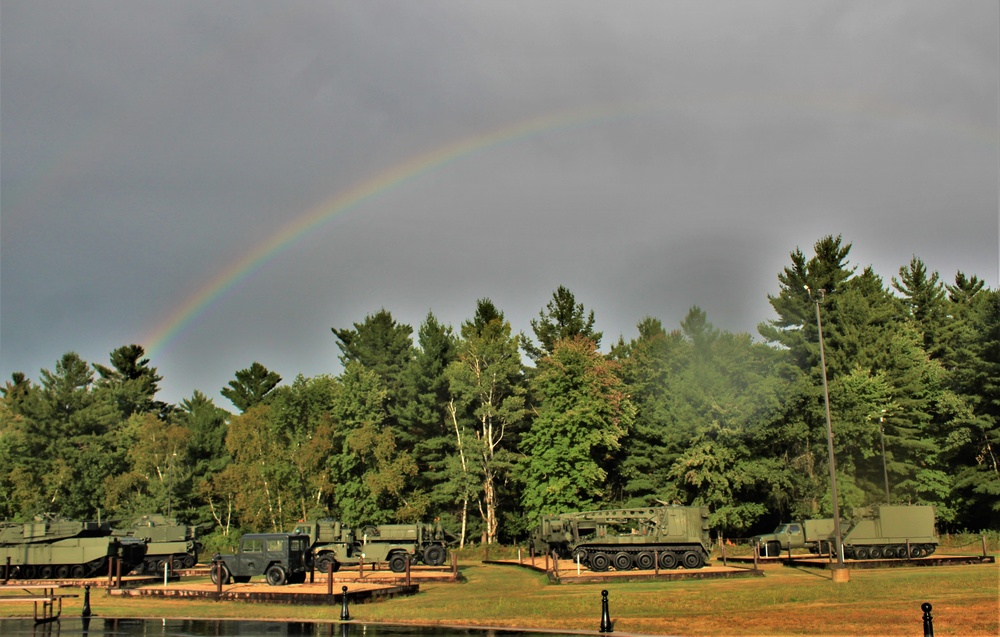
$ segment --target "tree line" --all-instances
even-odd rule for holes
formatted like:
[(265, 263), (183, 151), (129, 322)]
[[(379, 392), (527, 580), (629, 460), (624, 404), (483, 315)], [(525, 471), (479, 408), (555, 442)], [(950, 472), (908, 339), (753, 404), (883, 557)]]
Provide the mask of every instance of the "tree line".
[(233, 414), (199, 391), (174, 406), (155, 399), (161, 378), (138, 344), (111, 351), (109, 366), (88, 363), (70, 351), (34, 382), (19, 371), (0, 390), (0, 517), (22, 521), (44, 511), (81, 519), (165, 512), (190, 523), (210, 525), (219, 536), (257, 530), (287, 530), (302, 518), (333, 517), (353, 525), (437, 519), (463, 540), (491, 543), (522, 539), (543, 513), (675, 503), (710, 506), (713, 528), (729, 537), (744, 537), (786, 520), (831, 515), (819, 325), (823, 335), (841, 510), (882, 502), (933, 504), (942, 531), (1000, 527), (1000, 292), (959, 271), (949, 284), (915, 257), (886, 283), (871, 270), (849, 264), (850, 244), (828, 235), (808, 255), (797, 249), (778, 277), (779, 293), (768, 297), (776, 316), (758, 325), (759, 337), (717, 330), (699, 307), (692, 307), (677, 329), (668, 330), (653, 316), (639, 320), (637, 338), (616, 340), (603, 354), (594, 316), (562, 285), (530, 324), (532, 335), (515, 333), (500, 308), (484, 297), (457, 331), (429, 313), (415, 334), (383, 308), (348, 328), (331, 328), (341, 353), (340, 375), (298, 376), (290, 384), (258, 362), (238, 372), (220, 393), (237, 408)]

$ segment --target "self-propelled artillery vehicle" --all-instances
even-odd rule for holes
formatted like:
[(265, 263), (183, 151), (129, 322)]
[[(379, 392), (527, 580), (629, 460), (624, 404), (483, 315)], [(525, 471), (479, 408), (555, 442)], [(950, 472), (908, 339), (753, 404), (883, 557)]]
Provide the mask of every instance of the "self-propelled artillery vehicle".
[(114, 533), (110, 524), (90, 521), (75, 521), (46, 516), (37, 516), (31, 523), (0, 523), (0, 569), (6, 568), (8, 557), (11, 570), (9, 577), (16, 579), (86, 578), (108, 575), (112, 557), (121, 561), (121, 574), (125, 575), (141, 564), (146, 551), (146, 541)]
[(613, 566), (617, 570), (652, 569), (658, 564), (661, 569), (672, 569), (680, 566), (691, 569), (702, 568), (709, 558), (709, 512), (707, 507), (688, 507), (672, 505), (668, 506), (567, 513), (556, 515), (543, 515), (532, 536), (534, 549), (538, 552), (555, 552), (558, 557), (576, 561), (593, 571), (602, 572)]
[(135, 570), (141, 573), (163, 573), (168, 564), (172, 572), (182, 568), (192, 568), (197, 562), (201, 544), (197, 539), (198, 527), (179, 523), (176, 519), (157, 514), (142, 516), (134, 521), (125, 529), (128, 535), (147, 541), (147, 551), (142, 563)]

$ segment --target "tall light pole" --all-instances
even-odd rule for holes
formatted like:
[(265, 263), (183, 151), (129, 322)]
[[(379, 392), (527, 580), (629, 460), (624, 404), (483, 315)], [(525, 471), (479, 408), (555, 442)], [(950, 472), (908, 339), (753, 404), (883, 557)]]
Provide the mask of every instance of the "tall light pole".
[(832, 425), (826, 367), (820, 308), (821, 301), (825, 299), (825, 290), (820, 290), (820, 298), (813, 298), (811, 290), (806, 285), (806, 290), (811, 300), (815, 303), (821, 361), (821, 367), (825, 405), (829, 468), (830, 474), (834, 532), (837, 561), (834, 567), (833, 580), (839, 582), (848, 581), (848, 574), (844, 562), (837, 487)]
[(886, 496), (886, 504), (891, 504), (888, 475), (887, 470), (887, 462), (885, 448), (884, 421), (886, 410), (882, 409), (880, 417), (880, 426), (881, 446)]

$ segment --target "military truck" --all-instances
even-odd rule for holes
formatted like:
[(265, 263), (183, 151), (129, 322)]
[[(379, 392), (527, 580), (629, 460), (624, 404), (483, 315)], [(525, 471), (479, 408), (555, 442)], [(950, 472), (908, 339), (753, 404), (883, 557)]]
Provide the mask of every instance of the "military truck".
[[(814, 553), (825, 553), (829, 550), (825, 543), (834, 532), (833, 518), (806, 520), (801, 523), (789, 523), (780, 525), (770, 534), (757, 535), (752, 538), (752, 542), (759, 546), (760, 556), (765, 557), (778, 557), (785, 551), (793, 549), (807, 549)], [(842, 527), (847, 523), (842, 522)]]
[(17, 579), (86, 578), (108, 575), (112, 557), (119, 559), (121, 564), (121, 574), (125, 575), (141, 564), (146, 551), (146, 541), (126, 536), (115, 535), (110, 524), (90, 521), (76, 521), (43, 514), (28, 523), (5, 523), (0, 526), (0, 568), (5, 568), (9, 557), (12, 572), (7, 576)]
[(936, 550), (939, 540), (935, 527), (935, 515), (933, 507), (928, 505), (883, 505), (855, 509), (855, 514), (847, 528), (842, 530), (845, 559), (917, 558), (929, 555)]
[(680, 566), (691, 569), (702, 568), (709, 558), (709, 512), (707, 507), (672, 506), (577, 512), (542, 516), (532, 535), (534, 549), (539, 552), (555, 552), (558, 557), (576, 561), (593, 571), (602, 572), (613, 566), (617, 570), (652, 569), (658, 564), (661, 569), (672, 569)]
[(308, 571), (307, 560), (309, 552), (309, 536), (297, 533), (255, 533), (242, 535), (237, 552), (233, 554), (217, 554), (213, 557), (210, 572), (211, 579), (214, 584), (234, 582), (245, 583), (255, 576), (264, 575), (268, 584), (274, 586), (304, 582)]
[(408, 562), (413, 563), (419, 561), (432, 566), (442, 565), (446, 558), (446, 545), (445, 534), (440, 525), (420, 524), (368, 525), (355, 530), (335, 520), (301, 522), (295, 528), (295, 532), (308, 535), (311, 541), (312, 555), (316, 570), (322, 572), (337, 571), (343, 566), (357, 565), (362, 559), (365, 563), (387, 563), (393, 572), (404, 572)]
[(174, 518), (170, 518), (157, 514), (142, 516), (130, 523), (125, 530), (130, 535), (147, 541), (147, 549), (144, 561), (136, 568), (137, 572), (150, 573), (163, 573), (168, 564), (171, 571), (193, 567), (197, 562), (202, 545), (197, 539), (198, 527), (181, 524)]
[[(935, 551), (938, 543), (933, 507), (922, 505), (884, 505), (855, 509), (855, 515), (849, 520), (841, 522), (842, 542), (844, 549), (844, 557), (848, 559), (860, 559), (907, 558), (907, 542), (909, 542), (909, 556), (914, 558), (929, 555)], [(772, 534), (754, 536), (754, 542), (759, 546), (760, 556), (775, 557), (791, 548), (806, 548), (812, 553), (826, 554), (835, 542), (832, 518), (780, 525)]]

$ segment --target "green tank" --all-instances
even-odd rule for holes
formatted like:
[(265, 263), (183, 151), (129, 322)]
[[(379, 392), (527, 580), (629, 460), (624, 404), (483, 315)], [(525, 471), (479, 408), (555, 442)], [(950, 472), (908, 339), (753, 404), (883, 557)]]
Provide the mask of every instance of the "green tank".
[(124, 576), (141, 563), (146, 551), (146, 543), (139, 539), (115, 534), (109, 524), (89, 521), (84, 522), (37, 515), (33, 522), (25, 523), (0, 523), (0, 569), (5, 568), (9, 561), (11, 571), (8, 577), (15, 579), (87, 578), (108, 575), (111, 557), (121, 558), (121, 572)]
[(202, 545), (197, 540), (198, 527), (178, 523), (176, 519), (157, 514), (142, 516), (135, 520), (125, 529), (129, 536), (147, 540), (147, 550), (142, 563), (136, 567), (137, 572), (162, 574), (168, 563), (171, 571), (193, 567), (197, 562)]
[(709, 558), (709, 511), (707, 507), (688, 507), (672, 505), (668, 506), (567, 513), (543, 516), (531, 537), (536, 553), (555, 553), (559, 558), (576, 561), (593, 571), (601, 572), (613, 567), (618, 570), (662, 568), (671, 569), (681, 566), (692, 569), (703, 567)]

